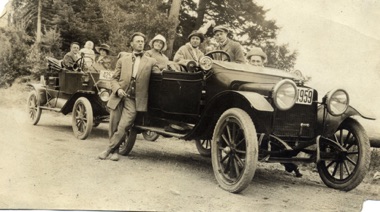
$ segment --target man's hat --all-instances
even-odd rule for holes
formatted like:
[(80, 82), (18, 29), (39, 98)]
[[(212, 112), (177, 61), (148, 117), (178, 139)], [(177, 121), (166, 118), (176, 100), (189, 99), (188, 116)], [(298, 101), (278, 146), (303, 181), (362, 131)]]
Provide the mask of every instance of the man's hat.
[(156, 41), (158, 40), (163, 42), (164, 44), (163, 49), (162, 47), (161, 51), (165, 51), (167, 48), (167, 46), (165, 37), (160, 34), (156, 35), (149, 43), (149, 45), (152, 49), (153, 48), (153, 44), (155, 40)]
[(228, 33), (229, 33), (230, 30), (226, 26), (220, 25), (218, 26), (217, 26), (213, 29), (213, 33), (216, 33), (218, 31), (222, 31)]
[(204, 42), (204, 37), (203, 33), (199, 32), (196, 30), (195, 30), (188, 36), (188, 40), (192, 39), (191, 38), (191, 37), (196, 36), (200, 38), (202, 44), (203, 40)]
[(249, 60), (251, 56), (259, 56), (263, 58), (263, 61), (266, 61), (267, 57), (267, 56), (264, 51), (260, 48), (258, 47), (254, 47), (248, 52), (247, 57)]
[(99, 54), (100, 52), (101, 48), (102, 49), (108, 52), (108, 53), (112, 52), (109, 45), (105, 44), (101, 44), (100, 46), (95, 47), (96, 50)]

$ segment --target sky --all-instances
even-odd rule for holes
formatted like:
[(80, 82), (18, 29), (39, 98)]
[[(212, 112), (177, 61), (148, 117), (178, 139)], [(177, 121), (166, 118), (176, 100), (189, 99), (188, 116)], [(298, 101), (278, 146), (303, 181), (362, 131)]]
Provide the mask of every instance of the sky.
[(320, 99), (328, 91), (334, 88), (343, 88), (349, 91), (351, 104), (361, 112), (371, 113), (379, 118), (376, 122), (376, 128), (380, 133), (380, 23), (380, 1), (373, 0), (262, 0), (253, 0), (268, 10), (266, 19), (273, 19), (281, 28), (277, 39), (278, 43), (288, 43), (291, 49), (299, 51), (295, 68), (301, 70), (303, 74), (313, 77), (308, 85), (318, 90)]
[[(378, 23), (380, 19), (380, 2), (373, 0), (290, 0), (255, 0), (255, 2), (267, 9), (267, 18), (275, 20), (281, 28), (279, 32), (278, 43), (288, 43), (291, 49), (298, 51), (299, 55), (297, 59), (296, 68), (302, 71), (304, 74), (312, 77), (310, 84), (315, 86), (323, 91), (322, 93), (337, 86), (345, 88), (354, 94), (360, 96), (359, 100), (378, 99), (379, 95), (373, 96), (374, 90), (380, 90), (379, 82), (380, 78), (380, 27)], [(380, 101), (378, 105), (380, 115)], [(373, 95), (364, 95), (367, 92)]]
[(1, 14), (5, 5), (8, 1), (9, 0), (0, 0), (0, 12)]

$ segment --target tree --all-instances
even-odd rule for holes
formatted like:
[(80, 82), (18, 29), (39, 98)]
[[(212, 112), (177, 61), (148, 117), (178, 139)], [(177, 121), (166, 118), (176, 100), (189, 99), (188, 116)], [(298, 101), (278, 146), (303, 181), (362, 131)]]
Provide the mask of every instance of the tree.
[(181, 0), (173, 0), (170, 10), (169, 17), (168, 17), (169, 19), (173, 24), (170, 30), (169, 29), (168, 44), (168, 52), (167, 54), (170, 59), (172, 54), (173, 49), (174, 41), (176, 37), (176, 31), (179, 24), (179, 14), (181, 6)]
[(294, 67), (298, 53), (299, 52), (295, 51), (291, 52), (289, 49), (289, 45), (288, 44), (278, 45), (272, 42), (266, 42), (263, 47), (264, 52), (266, 52), (267, 56), (267, 66), (283, 70), (284, 70), (288, 72), (292, 72)]
[(173, 22), (168, 19), (168, 11), (170, 6), (161, 0), (153, 0), (155, 1), (141, 0), (127, 1), (121, 0), (116, 0), (112, 2), (108, 2), (99, 1), (104, 14), (105, 22), (110, 24), (113, 26), (110, 30), (110, 36), (108, 41), (116, 52), (123, 51), (130, 51), (129, 39), (133, 32), (139, 31), (144, 33), (147, 37), (148, 41), (157, 34), (163, 34), (166, 38), (169, 36), (169, 32), (173, 27)]
[(31, 37), (21, 30), (0, 28), (0, 83), (0, 87), (7, 85), (11, 85), (16, 78), (23, 75), (30, 75), (32, 66), (30, 64), (25, 62), (25, 58), (27, 58), (29, 54), (30, 46), (32, 44)]
[[(180, 25), (182, 30), (181, 34), (184, 35), (178, 39), (180, 44), (186, 42), (186, 37), (192, 30), (199, 29), (207, 20), (214, 20), (217, 25), (227, 25), (233, 32), (229, 37), (240, 42), (247, 51), (254, 46), (262, 46), (264, 51), (268, 54), (268, 60), (267, 65), (288, 71), (293, 70), (298, 53), (296, 51), (290, 52), (288, 44), (279, 45), (274, 42), (276, 39), (279, 28), (274, 20), (267, 20), (266, 15), (267, 11), (263, 9), (263, 7), (258, 5), (251, 0), (199, 0), (198, 5), (195, 5), (193, 0), (183, 0), (183, 4), (181, 12)], [(210, 29), (205, 35), (212, 38), (212, 30)], [(207, 45), (208, 40), (204, 41)]]

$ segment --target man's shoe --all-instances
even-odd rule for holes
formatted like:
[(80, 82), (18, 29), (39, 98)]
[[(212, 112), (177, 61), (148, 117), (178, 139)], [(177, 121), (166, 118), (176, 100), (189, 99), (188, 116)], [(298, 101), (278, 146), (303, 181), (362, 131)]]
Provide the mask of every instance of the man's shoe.
[(98, 158), (102, 160), (104, 160), (108, 157), (112, 150), (111, 148), (107, 148), (107, 149), (98, 155)]
[(118, 153), (114, 152), (116, 153), (112, 153), (110, 159), (110, 160), (114, 161), (118, 161), (119, 159)]

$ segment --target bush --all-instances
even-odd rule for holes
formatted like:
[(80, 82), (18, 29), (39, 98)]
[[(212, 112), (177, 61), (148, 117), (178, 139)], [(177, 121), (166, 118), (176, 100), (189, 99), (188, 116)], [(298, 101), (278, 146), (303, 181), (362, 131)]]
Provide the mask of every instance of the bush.
[(23, 75), (30, 75), (32, 66), (24, 59), (28, 57), (32, 41), (31, 37), (24, 32), (13, 29), (8, 29), (0, 28), (0, 83), (0, 87), (9, 86), (13, 83), (16, 78)]

